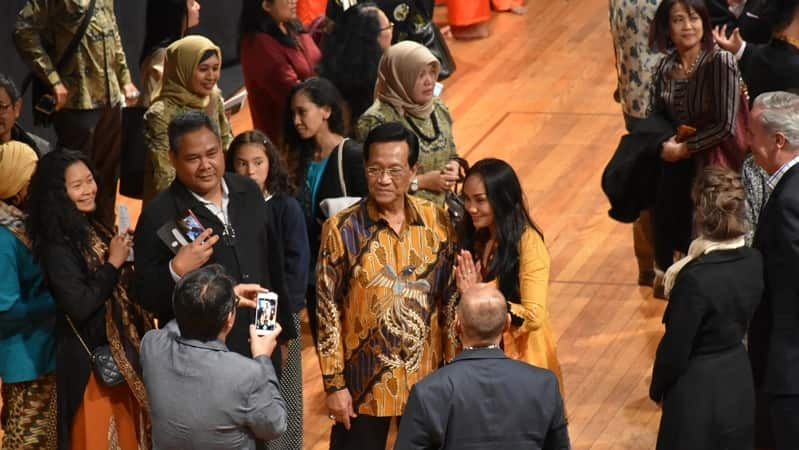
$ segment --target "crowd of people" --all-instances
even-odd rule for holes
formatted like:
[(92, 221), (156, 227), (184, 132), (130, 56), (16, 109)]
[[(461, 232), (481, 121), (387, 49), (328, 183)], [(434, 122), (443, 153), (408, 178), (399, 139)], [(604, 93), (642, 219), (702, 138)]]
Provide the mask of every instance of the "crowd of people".
[(652, 287), (654, 297), (669, 299), (664, 316), (665, 331), (655, 357), (649, 396), (662, 408), (657, 449), (754, 448), (794, 449), (799, 441), (799, 396), (796, 331), (799, 327), (794, 264), (799, 254), (795, 245), (797, 199), (793, 188), (799, 123), (799, 77), (799, 2), (792, 0), (668, 0), (656, 1), (610, 0), (610, 20), (619, 82), (615, 97), (621, 103), (627, 131), (606, 170), (603, 185), (611, 203), (610, 217), (633, 224), (634, 247), (639, 269), (638, 284)]
[[(240, 58), (254, 129), (233, 135), (218, 84), (223, 60), (220, 47), (207, 37), (188, 33), (201, 22), (201, 4), (194, 0), (150, 1), (139, 84), (131, 80), (111, 0), (30, 0), (19, 13), (13, 35), (21, 57), (32, 67), (36, 121), (53, 123), (57, 139), (53, 145), (20, 128), (21, 94), (15, 82), (0, 74), (0, 319), (3, 449), (303, 448), (303, 375), (300, 334), (302, 310), (306, 309), (322, 372), (331, 427), (330, 446), (336, 449), (384, 449), (391, 420), (404, 418), (397, 448), (457, 447), (493, 440), (551, 449), (569, 448), (560, 369), (548, 317), (547, 299), (549, 259), (542, 232), (529, 213), (518, 177), (507, 162), (488, 158), (464, 172), (452, 132), (452, 118), (437, 89), (442, 62), (423, 44), (401, 39), (384, 9), (374, 4), (341, 5), (331, 29), (315, 35), (297, 20), (294, 0), (245, 0), (241, 15)], [(483, 384), (482, 365), (494, 366), (511, 379), (498, 388), (506, 407), (477, 409), (472, 396), (439, 411), (435, 430), (427, 429), (426, 411), (404, 414), (410, 397), (424, 403), (432, 395), (412, 388), (449, 361), (463, 361), (457, 376), (465, 382)], [(115, 207), (124, 105), (144, 109), (142, 135), (147, 149), (142, 186), (143, 209), (133, 229), (128, 213)], [(508, 435), (495, 418), (506, 408), (523, 408), (537, 419)], [(256, 330), (268, 315), (257, 311), (260, 296), (271, 293), (278, 299), (274, 326)], [(448, 408), (466, 413), (457, 436), (445, 437)]]
[[(300, 322), (305, 308), (319, 359), (332, 449), (384, 449), (392, 422), (398, 424), (397, 448), (569, 448), (564, 384), (548, 314), (549, 255), (541, 227), (532, 219), (519, 178), (508, 162), (488, 157), (469, 166), (458, 156), (450, 113), (437, 88), (444, 62), (425, 45), (401, 38), (382, 5), (333, 1), (332, 28), (316, 33), (297, 19), (295, 0), (244, 0), (240, 31), (240, 58), (254, 129), (234, 136), (217, 85), (223, 60), (220, 48), (205, 36), (186, 34), (202, 20), (196, 0), (166, 0), (171, 15), (149, 13), (140, 92), (130, 76), (110, 0), (29, 0), (18, 16), (14, 36), (20, 55), (33, 69), (37, 120), (52, 122), (58, 139), (54, 146), (18, 126), (22, 97), (14, 82), (0, 73), (0, 332), (3, 448), (81, 449), (302, 448), (304, 404)], [(799, 262), (797, 243), (799, 112), (799, 0), (610, 0), (610, 21), (619, 78), (617, 93), (627, 130), (602, 180), (615, 219), (632, 224), (639, 283), (669, 302), (664, 315), (665, 332), (656, 353), (649, 396), (663, 408), (657, 449), (758, 448), (792, 449), (799, 440), (799, 310), (793, 264)], [(115, 207), (124, 104), (146, 108), (142, 132), (147, 147), (141, 214), (134, 230)], [(277, 293), (276, 324), (268, 330), (255, 329), (259, 297)], [(496, 1), (495, 7), (523, 13), (521, 3)], [(454, 13), (467, 2), (450, 1)]]

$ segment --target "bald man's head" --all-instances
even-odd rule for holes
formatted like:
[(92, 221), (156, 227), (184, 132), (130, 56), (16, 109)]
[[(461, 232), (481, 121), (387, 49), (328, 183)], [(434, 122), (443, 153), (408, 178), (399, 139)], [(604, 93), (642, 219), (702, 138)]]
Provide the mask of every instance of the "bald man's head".
[(467, 341), (474, 345), (493, 343), (500, 337), (506, 325), (508, 318), (508, 312), (506, 300), (500, 291), (491, 285), (485, 284), (478, 284), (464, 292), (457, 309), (463, 341)]

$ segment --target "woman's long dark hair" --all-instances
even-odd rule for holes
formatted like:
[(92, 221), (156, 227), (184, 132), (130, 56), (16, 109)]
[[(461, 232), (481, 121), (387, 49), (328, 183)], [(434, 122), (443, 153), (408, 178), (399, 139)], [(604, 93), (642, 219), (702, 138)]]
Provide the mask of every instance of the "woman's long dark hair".
[(316, 144), (314, 138), (302, 139), (294, 126), (293, 114), (291, 106), (294, 97), (301, 92), (305, 93), (312, 103), (320, 107), (328, 107), (332, 110), (327, 122), (329, 131), (345, 136), (345, 130), (342, 111), (342, 98), (336, 87), (329, 80), (318, 77), (312, 77), (294, 86), (288, 95), (284, 115), (284, 136), (289, 173), (292, 183), (299, 188), (304, 182), (306, 168), (316, 149)]
[[(263, 9), (261, 0), (244, 0), (241, 13), (239, 26), (240, 40), (247, 35), (260, 32), (270, 35), (283, 45), (295, 49), (298, 45), (294, 35), (305, 31), (302, 23), (297, 20), (293, 20), (285, 24), (288, 32), (288, 34), (282, 32), (277, 23), (269, 13)], [(275, 0), (266, 0), (268, 3), (273, 4)]]
[[(503, 160), (492, 158), (486, 158), (475, 163), (467, 172), (466, 177), (479, 176), (484, 183), (487, 199), (493, 211), (496, 234), (496, 249), (493, 257), (485, 271), (485, 280), (499, 279), (500, 291), (510, 300), (518, 300), (520, 296), (519, 287), (519, 243), (526, 228), (531, 227), (543, 237), (543, 234), (531, 217), (526, 206), (526, 200), (519, 179), (511, 166)], [(475, 242), (488, 240), (488, 230), (476, 230), (470, 217), (467, 213), (464, 219), (462, 237), (463, 248), (475, 252)]]
[(330, 80), (341, 92), (348, 104), (353, 121), (359, 117), (373, 102), (374, 89), (377, 78), (379, 62), (383, 52), (378, 43), (378, 37), (381, 31), (378, 16), (378, 7), (372, 3), (360, 3), (348, 9), (337, 21), (331, 33), (324, 41), (323, 55), (319, 68), (320, 75)]
[(235, 172), (234, 165), (238, 151), (244, 144), (256, 144), (262, 147), (265, 155), (269, 162), (269, 169), (265, 183), (265, 188), (270, 194), (287, 193), (291, 193), (288, 177), (283, 161), (276, 147), (266, 135), (266, 134), (258, 130), (250, 130), (237, 135), (230, 145), (226, 157), (226, 167), (228, 172)]
[[(66, 193), (65, 172), (70, 165), (80, 162), (85, 163), (96, 180), (96, 172), (90, 160), (81, 152), (65, 149), (56, 149), (41, 158), (31, 179), (27, 204), (27, 212), (26, 227), (32, 242), (34, 255), (41, 258), (45, 246), (51, 242), (65, 243), (77, 250), (82, 252), (90, 249), (89, 232), (94, 223), (99, 223), (96, 218), (96, 212), (88, 215), (81, 213)], [(102, 197), (98, 194), (95, 200), (99, 202)]]
[(187, 25), (188, 14), (187, 5), (187, 0), (148, 0), (147, 5), (145, 39), (142, 53), (139, 60), (140, 66), (145, 59), (154, 53), (157, 49), (166, 47), (175, 41), (183, 37), (185, 31), (183, 27)]

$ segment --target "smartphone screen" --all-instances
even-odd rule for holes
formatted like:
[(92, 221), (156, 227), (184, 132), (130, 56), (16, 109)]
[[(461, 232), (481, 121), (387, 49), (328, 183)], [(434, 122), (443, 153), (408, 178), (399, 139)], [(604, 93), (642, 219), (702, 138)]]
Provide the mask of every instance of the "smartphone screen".
[(256, 301), (255, 327), (258, 334), (264, 334), (275, 329), (277, 304), (277, 294), (271, 292), (267, 293), (258, 293)]
[(39, 100), (35, 106), (36, 110), (46, 115), (51, 115), (55, 111), (56, 103), (55, 98), (51, 95), (43, 95)]
[(203, 226), (191, 210), (187, 210), (187, 215), (180, 220), (179, 223), (181, 230), (188, 240), (189, 242), (193, 242), (205, 229)]

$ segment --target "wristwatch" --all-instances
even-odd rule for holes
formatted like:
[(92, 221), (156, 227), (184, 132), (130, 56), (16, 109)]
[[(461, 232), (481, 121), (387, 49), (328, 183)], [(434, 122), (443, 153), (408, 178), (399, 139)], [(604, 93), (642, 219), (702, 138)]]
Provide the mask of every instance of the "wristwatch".
[(410, 191), (412, 194), (416, 193), (419, 189), (418, 177), (415, 176), (412, 180), (410, 184)]

